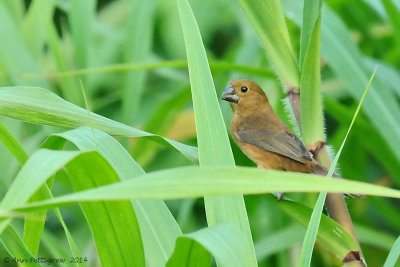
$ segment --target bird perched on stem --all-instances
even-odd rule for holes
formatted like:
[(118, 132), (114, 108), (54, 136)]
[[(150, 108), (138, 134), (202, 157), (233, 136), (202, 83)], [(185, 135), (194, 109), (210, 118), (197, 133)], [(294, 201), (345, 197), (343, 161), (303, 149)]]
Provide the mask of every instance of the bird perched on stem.
[[(233, 110), (233, 117), (231, 123), (231, 133), (234, 141), (245, 154), (261, 168), (296, 172), (309, 173), (325, 176), (328, 170), (320, 165), (312, 156), (301, 141), (280, 119), (271, 106), (266, 95), (259, 85), (253, 81), (244, 79), (235, 79), (230, 82), (221, 95), (221, 99), (229, 102)], [(285, 194), (278, 192), (277, 196), (280, 200)]]

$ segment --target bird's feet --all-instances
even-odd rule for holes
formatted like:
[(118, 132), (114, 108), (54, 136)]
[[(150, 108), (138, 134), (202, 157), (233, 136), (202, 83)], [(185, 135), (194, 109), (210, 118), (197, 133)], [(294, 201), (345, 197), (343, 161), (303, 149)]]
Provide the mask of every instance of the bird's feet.
[(278, 201), (284, 198), (285, 196), (285, 192), (276, 192), (272, 194), (275, 195), (277, 197)]

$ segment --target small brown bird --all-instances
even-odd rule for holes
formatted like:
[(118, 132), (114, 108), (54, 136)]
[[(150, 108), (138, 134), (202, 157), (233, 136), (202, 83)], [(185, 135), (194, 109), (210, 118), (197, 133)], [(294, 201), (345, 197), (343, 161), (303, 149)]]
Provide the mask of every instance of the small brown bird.
[[(222, 94), (221, 99), (229, 101), (234, 112), (231, 124), (231, 130), (232, 136), (235, 142), (244, 153), (261, 168), (325, 175), (327, 174), (327, 169), (318, 164), (296, 135), (282, 122), (271, 106), (266, 95), (257, 83), (253, 81), (244, 79), (235, 79), (230, 82)], [(284, 196), (278, 194), (279, 199)]]

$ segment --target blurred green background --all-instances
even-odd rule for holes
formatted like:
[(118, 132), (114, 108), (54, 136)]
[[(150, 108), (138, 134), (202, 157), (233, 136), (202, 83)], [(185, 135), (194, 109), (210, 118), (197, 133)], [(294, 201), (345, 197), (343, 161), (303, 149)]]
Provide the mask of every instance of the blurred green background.
[[(47, 88), (69, 101), (85, 108), (80, 82), (82, 82), (90, 110), (117, 121), (196, 146), (196, 132), (187, 72), (185, 63), (186, 53), (175, 0), (130, 1), (126, 0), (38, 1), (1, 0), (0, 8), (0, 86), (26, 85)], [(361, 68), (370, 75), (374, 66), (379, 65), (377, 75), (380, 79), (373, 88), (396, 120), (400, 120), (400, 1), (374, 0), (326, 0), (322, 15), (346, 34), (342, 36), (331, 36), (329, 23), (322, 22), (322, 85), (327, 143), (336, 152), (344, 137), (359, 100), (353, 92), (351, 84), (332, 59), (339, 61), (356, 55)], [(202, 34), (218, 95), (232, 78), (247, 78), (255, 80), (262, 86), (280, 117), (293, 128), (293, 123), (284, 94), (259, 40), (237, 1), (223, 0), (190, 0), (191, 4)], [(339, 160), (339, 171), (343, 177), (400, 189), (400, 170), (399, 143), (389, 141), (370, 115), (363, 112), (358, 118)], [(369, 266), (379, 266), (384, 260), (395, 239), (400, 233), (400, 201), (375, 197), (363, 199), (349, 199), (347, 203)], [(250, 196), (245, 199), (256, 247), (271, 234), (286, 227), (296, 227), (296, 222), (277, 208), (272, 200), (263, 196)], [(147, 172), (192, 164), (177, 152), (148, 140), (120, 138), (121, 142)], [(34, 152), (51, 133), (63, 131), (55, 127), (34, 125), (0, 116), (1, 121), (21, 143), (28, 153)], [(206, 226), (203, 199), (167, 201), (184, 234)], [(84, 217), (77, 204), (61, 208), (64, 218), (79, 245), (88, 257), (95, 259), (94, 246)], [(259, 266), (289, 266), (296, 261), (302, 238), (294, 238), (292, 247), (265, 252)], [(45, 228), (42, 254), (57, 254), (58, 247), (66, 247), (66, 241), (61, 227), (53, 215), (49, 214)], [(21, 167), (0, 142), (0, 195), (4, 195)], [(294, 51), (299, 51), (300, 30), (298, 24), (301, 13), (299, 1), (282, 1), (286, 16)], [(315, 266), (337, 265), (328, 251), (318, 243), (312, 260)], [(72, 192), (68, 179), (60, 173), (52, 190), (56, 195)], [(255, 166), (232, 142), (236, 165)], [(350, 49), (351, 54), (329, 54), (333, 39)], [(221, 102), (221, 106), (228, 129), (231, 113), (229, 105)], [(291, 198), (304, 199), (300, 194), (289, 194)], [(385, 124), (386, 117), (379, 117), (380, 122)], [(90, 266), (97, 264), (93, 259)], [(387, 127), (395, 127), (388, 122)]]

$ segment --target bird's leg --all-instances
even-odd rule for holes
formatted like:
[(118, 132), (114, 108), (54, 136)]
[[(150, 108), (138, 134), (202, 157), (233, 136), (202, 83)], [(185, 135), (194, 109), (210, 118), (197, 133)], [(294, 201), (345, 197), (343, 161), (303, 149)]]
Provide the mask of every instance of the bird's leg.
[(278, 201), (284, 198), (285, 196), (285, 192), (276, 192), (272, 194), (275, 195), (277, 197)]

